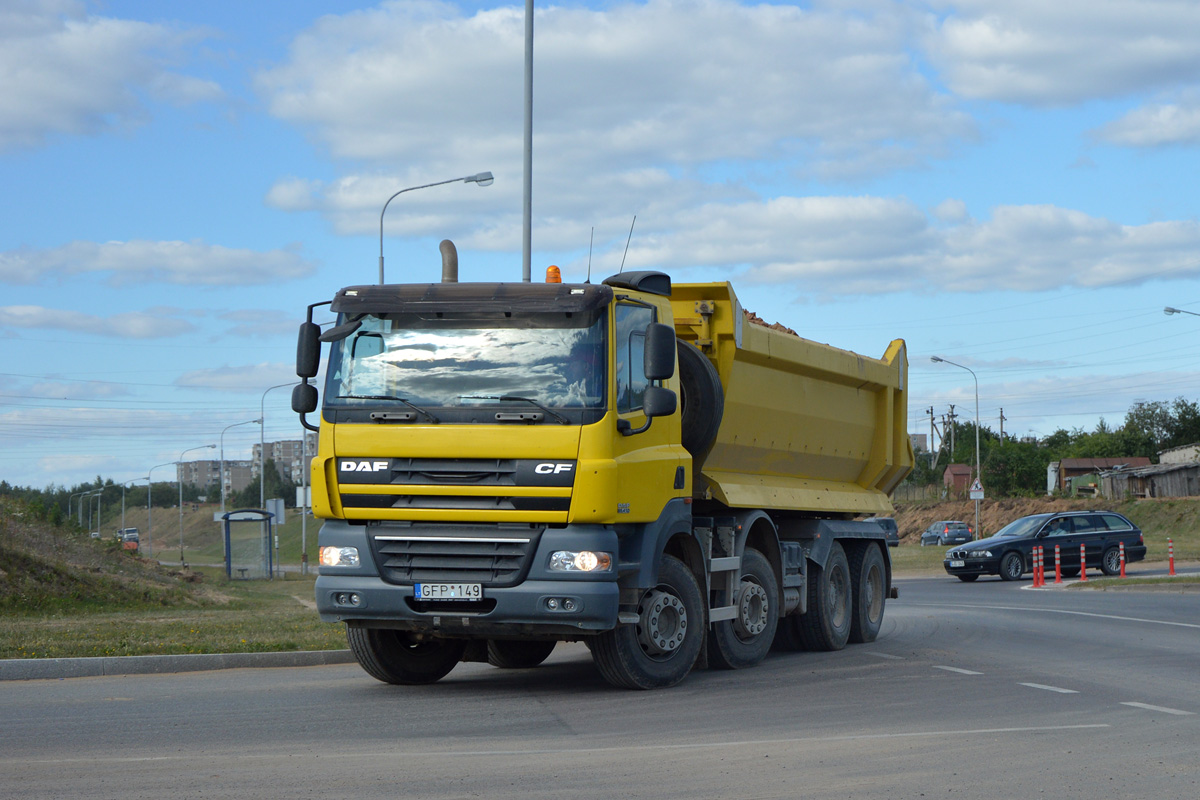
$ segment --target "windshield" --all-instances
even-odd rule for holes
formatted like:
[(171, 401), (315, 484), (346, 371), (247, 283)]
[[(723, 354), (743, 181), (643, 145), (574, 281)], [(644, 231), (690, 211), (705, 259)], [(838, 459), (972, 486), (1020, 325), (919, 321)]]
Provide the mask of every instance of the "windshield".
[(1044, 516), (1022, 518), (1011, 522), (995, 534), (996, 537), (1010, 537), (1023, 536), (1032, 533), (1041, 527), (1047, 521)]
[(326, 406), (349, 407), (395, 403), (399, 408), (458, 408), (501, 404), (524, 405), (558, 409), (603, 409), (605, 402), (605, 315), (603, 309), (587, 313), (461, 313), (365, 315), (359, 328), (350, 336), (336, 344), (331, 353), (325, 400)]

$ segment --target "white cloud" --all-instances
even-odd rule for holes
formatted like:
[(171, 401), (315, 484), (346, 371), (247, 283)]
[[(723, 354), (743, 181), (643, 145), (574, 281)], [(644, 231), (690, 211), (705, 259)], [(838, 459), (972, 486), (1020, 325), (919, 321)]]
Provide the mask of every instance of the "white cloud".
[(933, 19), (923, 45), (949, 87), (964, 97), (1039, 105), (1070, 104), (1183, 85), (1200, 80), (1200, 5), (1191, 0), (987, 0), (930, 0), (937, 17)]
[(197, 329), (191, 322), (144, 312), (132, 312), (120, 313), (105, 317), (64, 310), (31, 305), (0, 306), (0, 325), (17, 328), (42, 329), (74, 331), (101, 336), (131, 339), (154, 339), (175, 336), (191, 332)]
[(205, 286), (264, 285), (304, 277), (315, 272), (315, 266), (293, 251), (277, 250), (263, 252), (229, 248), (197, 241), (130, 241), (102, 243), (76, 242), (56, 248), (43, 250), (25, 249), (0, 253), (0, 282), (21, 285), (31, 285), (48, 278), (60, 279), (91, 273), (106, 275), (112, 286), (152, 283)]
[(1184, 145), (1200, 143), (1200, 99), (1193, 93), (1180, 102), (1149, 105), (1135, 109), (1094, 132), (1096, 139), (1112, 144), (1133, 147), (1153, 147), (1167, 145)]
[[(652, 0), (644, 4), (616, 5), (604, 11), (550, 6), (537, 11), (535, 82), (535, 182), (554, 176), (566, 181), (574, 194), (596, 196), (592, 176), (637, 172), (667, 162), (686, 168), (736, 161), (772, 160), (810, 173), (869, 174), (922, 162), (972, 133), (971, 121), (924, 80), (907, 50), (907, 21), (884, 12), (866, 14), (763, 4), (748, 6), (725, 0), (698, 3)], [(413, 185), (482, 169), (508, 174), (518, 186), (521, 157), (523, 90), (523, 12), (515, 7), (480, 11), (466, 18), (450, 5), (391, 1), (378, 9), (322, 18), (293, 42), (287, 62), (258, 76), (274, 115), (307, 128), (338, 157), (384, 166), (421, 164), (421, 172), (386, 178), (392, 186)], [(355, 185), (379, 178), (356, 176), (329, 185), (325, 202), (347, 209)], [(312, 187), (289, 178), (272, 190), (272, 202), (282, 207), (300, 202)]]
[(1199, 276), (1200, 223), (1185, 221), (1130, 226), (1055, 206), (1002, 206), (992, 210), (990, 219), (931, 219), (908, 200), (873, 197), (810, 197), (730, 204), (710, 204), (694, 210), (682, 210), (655, 229), (635, 234), (628, 263), (678, 271), (690, 268), (723, 266), (742, 271), (741, 282), (804, 287), (807, 293), (871, 295), (899, 291), (1042, 291), (1064, 286), (1093, 287), (1144, 282), (1169, 273), (1174, 279)]
[[(224, 366), (217, 368), (211, 368), (187, 371), (174, 381), (177, 386), (240, 393), (249, 393), (261, 395), (269, 386), (298, 383), (294, 364), (270, 363), (262, 363), (250, 365)], [(278, 388), (276, 391), (286, 394), (286, 388)]]
[(222, 92), (215, 83), (170, 71), (169, 63), (183, 56), (190, 45), (200, 34), (175, 30), (162, 25), (88, 15), (83, 3), (60, 0), (27, 0), (0, 10), (0, 143), (0, 150), (37, 146), (53, 134), (92, 134), (106, 128), (138, 122), (146, 113), (143, 95), (178, 104), (220, 99)]

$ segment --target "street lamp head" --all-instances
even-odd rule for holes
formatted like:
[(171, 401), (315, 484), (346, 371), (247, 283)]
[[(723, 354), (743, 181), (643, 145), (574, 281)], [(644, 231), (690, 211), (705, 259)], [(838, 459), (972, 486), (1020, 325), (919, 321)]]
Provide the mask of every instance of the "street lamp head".
[(1180, 313), (1180, 310), (1169, 306), (1163, 309), (1165, 315), (1171, 315), (1175, 314)]
[(944, 359), (938, 356), (931, 356), (931, 361), (936, 363), (940, 363), (944, 361)]
[(473, 182), (478, 184), (479, 186), (484, 187), (491, 185), (494, 181), (494, 175), (489, 171), (487, 171), (464, 178), (464, 182)]

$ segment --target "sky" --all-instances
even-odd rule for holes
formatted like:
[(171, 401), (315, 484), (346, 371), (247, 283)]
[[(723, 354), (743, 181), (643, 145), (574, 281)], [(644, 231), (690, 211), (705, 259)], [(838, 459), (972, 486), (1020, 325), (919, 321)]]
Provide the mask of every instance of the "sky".
[[(533, 279), (554, 263), (571, 282), (628, 269), (661, 269), (678, 281), (729, 280), (746, 308), (815, 340), (878, 358), (895, 337), (908, 341), (910, 432), (923, 433), (954, 404), (960, 423), (974, 423), (977, 380), (981, 425), (1023, 437), (1120, 423), (1133, 402), (1200, 398), (1200, 318), (1162, 313), (1165, 305), (1200, 313), (1200, 5), (1191, 0), (843, 0), (761, 3), (727, 0), (539, 3), (535, 11), (532, 230)], [(388, 281), (437, 282), (442, 238), (457, 243), (463, 280), (521, 280), (524, 2), (255, 2), (129, 0), (0, 0), (0, 479), (21, 487), (72, 486), (100, 475), (121, 482), (173, 479), (175, 460), (248, 457), (255, 441), (300, 438), (301, 428), (289, 405), (297, 328), (310, 304), (326, 301), (343, 286), (377, 281), (380, 209), (396, 190), (492, 171), (492, 186), (456, 182), (400, 195), (386, 209), (384, 243)]]

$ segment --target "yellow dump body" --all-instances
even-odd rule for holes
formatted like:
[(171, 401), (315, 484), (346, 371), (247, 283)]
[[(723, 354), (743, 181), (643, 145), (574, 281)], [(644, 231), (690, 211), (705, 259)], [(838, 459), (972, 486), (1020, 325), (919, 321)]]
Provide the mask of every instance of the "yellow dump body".
[(749, 322), (729, 283), (674, 284), (671, 299), (677, 337), (696, 345), (716, 366), (724, 392), (724, 413), (714, 446), (694, 467), (696, 491), (733, 508), (763, 508), (799, 511), (829, 516), (891, 513), (890, 493), (912, 468), (915, 459), (907, 433), (907, 358), (904, 340), (894, 339), (881, 359), (867, 357)]

